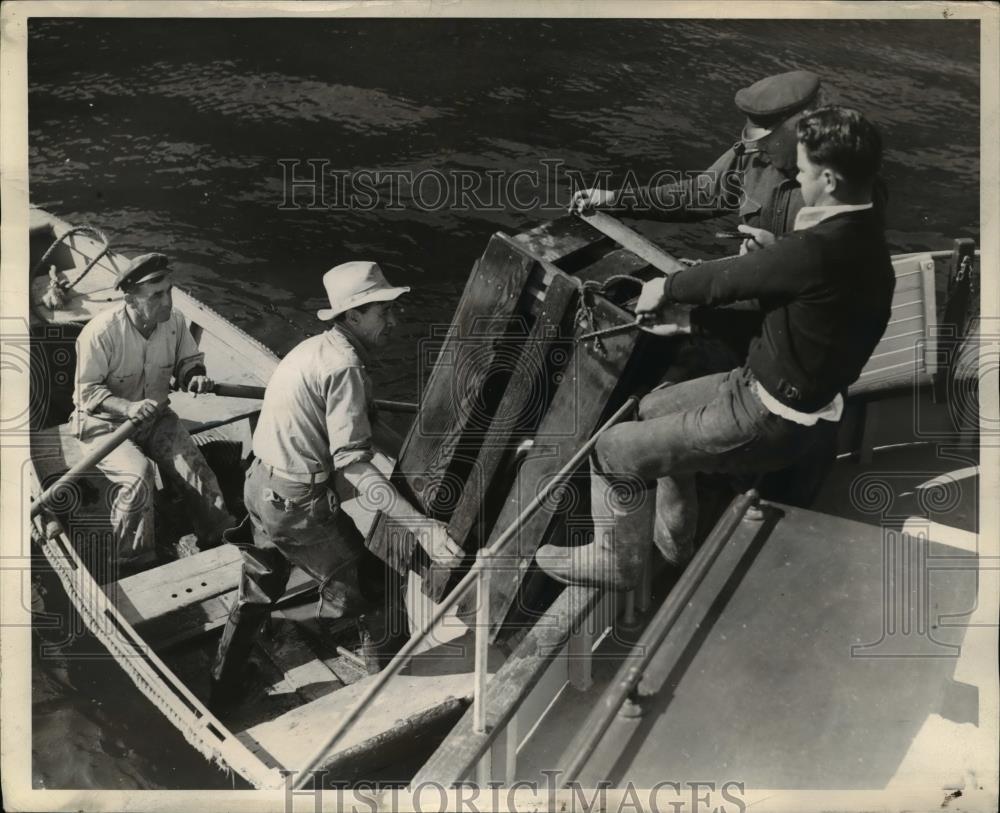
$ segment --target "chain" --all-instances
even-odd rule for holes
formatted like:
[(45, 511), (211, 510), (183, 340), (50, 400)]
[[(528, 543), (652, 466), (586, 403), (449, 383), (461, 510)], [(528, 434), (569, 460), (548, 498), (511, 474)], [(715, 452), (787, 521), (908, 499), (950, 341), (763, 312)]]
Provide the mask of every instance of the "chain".
[[(595, 292), (604, 290), (601, 284), (593, 281), (584, 281), (580, 287), (580, 302), (577, 309), (576, 318), (576, 324), (582, 328), (586, 328), (584, 332), (596, 332), (596, 318), (594, 298)], [(606, 355), (605, 347), (599, 336), (593, 336), (593, 350), (603, 356)]]

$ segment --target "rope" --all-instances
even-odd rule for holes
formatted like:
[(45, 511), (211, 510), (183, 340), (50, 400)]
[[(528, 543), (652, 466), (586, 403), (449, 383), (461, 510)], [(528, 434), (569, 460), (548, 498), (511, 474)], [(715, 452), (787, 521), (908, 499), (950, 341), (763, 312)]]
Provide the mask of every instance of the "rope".
[(89, 234), (102, 242), (103, 246), (100, 252), (92, 258), (80, 275), (71, 283), (59, 285), (65, 291), (70, 290), (76, 286), (108, 252), (110, 248), (108, 239), (104, 233), (95, 227), (87, 225), (80, 225), (71, 228), (55, 239), (36, 264), (32, 271), (31, 276), (35, 276), (47, 262), (56, 249), (60, 245), (68, 238), (76, 234)]
[[(580, 298), (575, 318), (576, 324), (586, 332), (593, 332), (597, 330), (596, 324), (594, 296), (597, 291), (603, 291), (602, 284), (592, 281), (584, 281), (579, 283), (580, 293)], [(595, 336), (593, 340), (594, 350), (602, 355), (606, 354), (604, 345), (599, 337)]]
[[(597, 332), (595, 314), (596, 304), (593, 297), (599, 293), (603, 295), (611, 286), (621, 283), (627, 283), (640, 286), (644, 284), (641, 279), (627, 274), (613, 275), (602, 281), (582, 281), (574, 279), (580, 291), (580, 299), (577, 309), (575, 321), (586, 333)], [(605, 356), (605, 345), (599, 336), (593, 336), (593, 348), (595, 352)]]

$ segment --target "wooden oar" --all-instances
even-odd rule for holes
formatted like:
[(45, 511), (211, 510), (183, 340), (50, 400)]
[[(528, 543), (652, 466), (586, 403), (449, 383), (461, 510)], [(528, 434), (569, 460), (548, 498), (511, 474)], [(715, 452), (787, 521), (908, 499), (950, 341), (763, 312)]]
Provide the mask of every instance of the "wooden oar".
[(105, 438), (103, 442), (97, 446), (72, 467), (53, 484), (42, 492), (34, 501), (31, 508), (30, 516), (34, 517), (40, 513), (46, 503), (61, 486), (92, 467), (137, 431), (140, 424), (127, 419), (119, 428)]
[[(265, 392), (265, 387), (239, 384), (216, 383), (212, 391), (215, 395), (263, 400)], [(418, 405), (411, 403), (396, 401), (375, 399), (374, 404), (379, 409), (392, 412), (416, 414), (418, 410)]]
[(585, 211), (576, 213), (583, 220), (616, 242), (665, 274), (669, 275), (688, 267), (640, 234), (626, 226), (616, 219), (600, 211)]

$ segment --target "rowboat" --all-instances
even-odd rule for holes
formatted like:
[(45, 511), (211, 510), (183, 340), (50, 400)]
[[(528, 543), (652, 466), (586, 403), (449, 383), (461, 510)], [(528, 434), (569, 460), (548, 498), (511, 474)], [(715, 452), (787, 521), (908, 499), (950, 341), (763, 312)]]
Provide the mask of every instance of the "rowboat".
[[(699, 555), (677, 580), (659, 581), (651, 557), (644, 583), (626, 596), (553, 584), (534, 564), (534, 551), (547, 540), (573, 544), (593, 531), (585, 498), (586, 454), (599, 432), (627, 416), (635, 394), (657, 382), (678, 350), (671, 342), (630, 329), (636, 284), (677, 262), (629, 230), (600, 218), (566, 217), (511, 237), (496, 233), (473, 269), (451, 326), (421, 344), (431, 369), (399, 460), (381, 462), (402, 492), (428, 514), (443, 519), (475, 561), (450, 572), (434, 568), (411, 539), (399, 535), (384, 516), (345, 496), (344, 507), (367, 534), (367, 548), (404, 580), (409, 639), (401, 649), (386, 637), (376, 659), (311, 613), (316, 586), (303, 574), (294, 575), (255, 656), (260, 666), (245, 703), (219, 717), (206, 707), (208, 664), (239, 579), (239, 547), (227, 544), (120, 579), (99, 554), (108, 539), (106, 482), (93, 473), (53, 500), (32, 521), (36, 541), (83, 621), (140, 689), (198, 751), (263, 789), (310, 782), (322, 770), (329, 781), (437, 782), (537, 780), (544, 769), (562, 769), (569, 780), (653, 783), (665, 766), (654, 757), (688, 725), (695, 706), (672, 702), (686, 676), (710, 708), (726, 687), (690, 674), (693, 661), (750, 663), (746, 677), (755, 693), (794, 691), (796, 681), (774, 682), (794, 652), (776, 647), (765, 669), (753, 656), (776, 618), (751, 608), (782, 562), (794, 559), (799, 578), (821, 566), (852, 585), (784, 579), (787, 603), (769, 606), (773, 612), (803, 612), (820, 594), (836, 609), (872, 611), (874, 597), (903, 577), (882, 567), (889, 509), (870, 498), (850, 500), (874, 456), (928, 438), (977, 456), (975, 279), (979, 260), (969, 240), (951, 250), (894, 256), (897, 284), (890, 327), (850, 397), (841, 440), (842, 460), (818, 501), (821, 509), (743, 495), (707, 511)], [(81, 453), (67, 426), (75, 336), (92, 315), (117, 303), (111, 283), (125, 262), (95, 229), (78, 229), (36, 208), (31, 218), (33, 377), (31, 462), (37, 494), (73, 465)], [(215, 470), (236, 512), (260, 397), (173, 395), (171, 403)], [(174, 306), (185, 314), (211, 374), (245, 396), (259, 393), (279, 360), (271, 351), (189, 294), (175, 289)], [(900, 531), (891, 544), (915, 544), (975, 572), (974, 530), (941, 540), (939, 519), (889, 524)], [(916, 658), (871, 659), (885, 668), (864, 681), (951, 681), (948, 669), (919, 672)], [(623, 708), (680, 725), (669, 737), (650, 723), (643, 735), (614, 714)], [(962, 581), (944, 601), (953, 614), (976, 589)], [(672, 756), (692, 771), (711, 764), (711, 752)], [(722, 644), (734, 622), (752, 625), (741, 647)], [(75, 281), (58, 309), (44, 305), (45, 291)], [(859, 727), (868, 707), (888, 701), (878, 692), (856, 703)], [(799, 753), (809, 753), (809, 733), (784, 733)], [(915, 646), (958, 646), (926, 634)], [(376, 632), (389, 623), (389, 610), (369, 620)], [(838, 544), (794, 545), (804, 539)]]
[[(94, 470), (58, 489), (43, 511), (33, 518), (35, 538), (79, 616), (142, 691), (203, 755), (234, 771), (259, 788), (282, 786), (281, 768), (296, 765), (274, 742), (276, 720), (285, 727), (284, 744), (309, 743), (305, 730), (311, 720), (329, 727), (331, 708), (342, 710), (365, 685), (371, 668), (360, 654), (342, 645), (356, 639), (323, 639), (324, 620), (312, 618), (316, 586), (303, 572), (295, 571), (259, 654), (261, 674), (238, 711), (222, 720), (206, 708), (207, 672), (213, 646), (237, 587), (240, 564), (239, 548), (228, 544), (121, 578), (107, 552), (113, 549), (107, 511), (113, 497), (103, 476)], [(74, 340), (85, 322), (103, 309), (120, 306), (121, 294), (113, 289), (114, 279), (129, 260), (108, 248), (98, 229), (75, 227), (40, 209), (30, 210), (32, 359), (31, 463), (36, 497), (79, 461), (82, 452), (69, 421), (75, 360)], [(232, 391), (258, 395), (249, 397), (171, 393), (170, 403), (218, 475), (227, 500), (238, 514), (254, 419), (260, 411), (262, 389), (280, 359), (273, 352), (183, 290), (174, 289), (174, 305), (185, 317), (213, 375)], [(452, 657), (442, 666), (425, 657), (394, 691), (338, 751), (338, 760), (375, 770), (369, 752), (385, 765), (399, 759), (396, 741), (424, 728), (433, 729), (459, 712), (472, 687), (461, 658)], [(185, 529), (173, 527), (177, 509), (167, 496), (157, 495), (157, 536), (175, 537)], [(48, 308), (42, 300), (54, 281), (66, 290), (60, 308)], [(346, 507), (363, 527), (372, 520), (350, 500)], [(379, 633), (378, 613), (367, 618), (372, 632)]]

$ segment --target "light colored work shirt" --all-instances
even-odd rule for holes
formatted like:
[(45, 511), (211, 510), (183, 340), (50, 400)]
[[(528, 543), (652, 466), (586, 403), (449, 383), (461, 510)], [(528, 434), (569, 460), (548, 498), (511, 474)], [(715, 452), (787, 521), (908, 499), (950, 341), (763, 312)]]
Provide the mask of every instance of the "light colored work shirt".
[[(767, 409), (774, 414), (802, 425), (813, 426), (820, 420), (839, 421), (843, 412), (844, 400), (840, 393), (830, 402), (818, 411), (806, 413), (795, 410), (782, 403), (765, 390), (759, 382), (754, 382), (756, 394)], [(872, 208), (873, 203), (854, 205), (835, 205), (804, 207), (798, 212), (794, 225), (794, 231), (800, 231), (816, 225), (826, 219), (838, 214)]]
[(125, 419), (103, 411), (100, 404), (110, 395), (131, 401), (152, 399), (162, 403), (167, 400), (172, 377), (179, 383), (195, 368), (204, 365), (204, 354), (199, 351), (182, 313), (174, 308), (168, 320), (157, 324), (149, 337), (145, 338), (134, 325), (123, 306), (99, 313), (86, 324), (76, 340), (77, 360), (74, 397), (78, 420), (90, 415), (118, 424)]
[(374, 452), (372, 439), (373, 405), (371, 384), (361, 349), (336, 326), (324, 333), (305, 340), (290, 351), (280, 363), (268, 383), (260, 416), (253, 438), (253, 452), (264, 463), (282, 471), (299, 475), (309, 475), (340, 470), (354, 462), (371, 460)]

